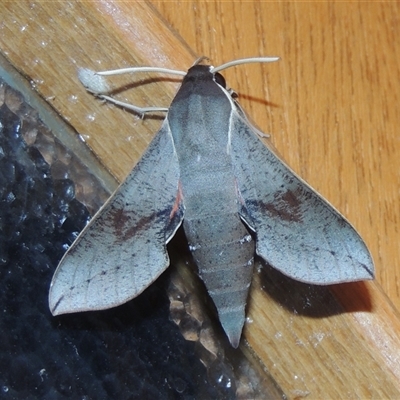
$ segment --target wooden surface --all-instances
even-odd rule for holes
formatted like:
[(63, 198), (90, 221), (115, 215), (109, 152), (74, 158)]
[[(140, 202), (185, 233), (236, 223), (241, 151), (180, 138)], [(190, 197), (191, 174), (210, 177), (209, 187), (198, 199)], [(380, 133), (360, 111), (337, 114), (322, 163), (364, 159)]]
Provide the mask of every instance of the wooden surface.
[[(76, 78), (76, 67), (83, 66), (99, 70), (134, 65), (154, 65), (187, 70), (197, 56), (206, 55), (217, 65), (235, 58), (264, 55), (281, 56), (281, 61), (277, 64), (244, 66), (226, 71), (227, 83), (240, 93), (240, 103), (261, 129), (270, 134), (272, 142), (289, 165), (305, 179), (350, 220), (364, 238), (374, 257), (377, 273), (377, 281), (336, 286), (330, 289), (297, 285), (269, 271), (256, 274), (248, 311), (251, 322), (247, 324), (244, 334), (249, 344), (289, 398), (400, 398), (400, 293), (399, 198), (400, 162), (398, 78), (400, 73), (400, 5), (396, 3), (355, 3), (203, 2), (98, 2), (1, 2), (0, 50), (15, 66), (34, 82), (36, 88), (83, 136), (100, 159), (117, 178), (122, 179), (136, 162), (159, 126), (160, 120), (141, 119), (107, 104), (102, 104), (86, 93)], [(138, 86), (132, 91), (120, 96), (138, 105), (168, 105), (178, 84), (159, 79), (155, 83)], [(113, 80), (117, 86), (133, 80)]]

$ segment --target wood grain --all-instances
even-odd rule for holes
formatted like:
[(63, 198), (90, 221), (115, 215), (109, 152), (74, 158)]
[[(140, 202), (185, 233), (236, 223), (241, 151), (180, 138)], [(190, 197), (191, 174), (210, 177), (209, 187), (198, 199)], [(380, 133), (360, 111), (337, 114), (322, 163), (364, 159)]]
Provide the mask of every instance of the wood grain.
[[(375, 282), (340, 285), (330, 288), (314, 288), (292, 282), (265, 267), (255, 278), (249, 306), (249, 319), (244, 334), (250, 346), (289, 398), (400, 398), (399, 286), (400, 268), (399, 223), (400, 151), (398, 130), (400, 115), (397, 84), (400, 73), (399, 3), (207, 2), (97, 2), (5, 2), (0, 5), (3, 22), (0, 28), (0, 50), (13, 64), (34, 82), (36, 88), (86, 139), (88, 144), (111, 172), (120, 179), (127, 174), (153, 136), (160, 121), (140, 118), (95, 100), (83, 90), (76, 78), (76, 67), (83, 66), (99, 70), (134, 65), (156, 65), (185, 70), (199, 54), (210, 57), (214, 65), (236, 58), (258, 55), (279, 55), (283, 59), (275, 65), (251, 65), (230, 70), (224, 74), (229, 84), (239, 92), (242, 105), (264, 132), (270, 133), (272, 142), (288, 163), (352, 222), (368, 244), (376, 263), (377, 277)], [(162, 79), (151, 85), (134, 86), (134, 90), (120, 95), (137, 105), (168, 105), (177, 86)], [(115, 79), (115, 88), (130, 81)], [(158, 13), (175, 29), (175, 34)]]
[[(108, 169), (120, 180), (124, 178), (141, 155), (160, 124), (161, 120), (143, 119), (126, 112), (114, 113), (115, 107), (94, 100), (85, 90), (77, 79), (77, 69), (82, 66), (96, 70), (113, 69), (117, 66), (144, 65), (156, 65), (179, 69), (184, 65), (190, 65), (195, 57), (177, 38), (172, 35), (159, 18), (154, 17), (154, 12), (144, 3), (138, 2), (133, 9), (128, 3), (118, 3), (118, 7), (114, 7), (111, 2), (101, 2), (90, 3), (38, 2), (31, 6), (24, 2), (6, 2), (1, 5), (3, 15), (7, 16), (1, 30), (2, 52), (18, 69), (32, 81), (36, 90), (54, 106), (79, 132)], [(153, 84), (139, 85), (120, 98), (138, 105), (169, 104), (178, 84), (169, 85), (161, 79)], [(132, 82), (132, 77), (111, 80), (115, 89)], [(136, 76), (136, 82), (150, 83), (146, 75)], [(174, 56), (176, 46), (180, 48), (179, 57)]]

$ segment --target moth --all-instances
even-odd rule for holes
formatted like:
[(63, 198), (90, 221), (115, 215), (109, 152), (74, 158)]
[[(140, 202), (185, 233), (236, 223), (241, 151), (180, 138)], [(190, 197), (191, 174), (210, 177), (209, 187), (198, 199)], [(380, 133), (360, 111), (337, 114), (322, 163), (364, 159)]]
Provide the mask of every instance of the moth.
[(326, 201), (300, 178), (261, 140), (259, 131), (253, 127), (237, 102), (235, 93), (228, 88), (220, 71), (235, 65), (251, 62), (272, 62), (278, 58), (253, 58), (233, 61), (218, 67), (197, 63), (186, 72), (146, 67), (96, 73), (82, 69), (79, 74), (82, 82), (99, 97), (120, 104), (117, 100), (104, 94), (108, 89), (103, 76), (125, 72), (153, 71), (184, 76), (181, 86), (168, 109), (128, 107), (138, 112), (167, 111), (164, 122), (143, 156), (126, 179), (85, 228), (63, 257), (54, 274), (49, 291), (49, 306), (53, 315), (111, 308), (131, 300), (147, 288), (170, 265), (166, 245), (182, 224), (199, 273), (216, 307), (221, 324), (232, 346), (238, 347), (245, 318), (245, 306), (252, 277), (255, 252), (276, 269), (293, 279), (307, 283), (323, 285), (374, 278), (374, 265), (366, 245), (352, 226)]

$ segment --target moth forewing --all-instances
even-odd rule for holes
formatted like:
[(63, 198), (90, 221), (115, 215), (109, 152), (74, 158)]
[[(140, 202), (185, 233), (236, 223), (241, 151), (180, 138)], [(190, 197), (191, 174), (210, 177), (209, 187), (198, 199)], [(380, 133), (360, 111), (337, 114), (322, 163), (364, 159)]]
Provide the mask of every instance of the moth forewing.
[(122, 304), (135, 297), (153, 282), (170, 265), (165, 243), (181, 223), (183, 216), (183, 206), (178, 195), (179, 166), (167, 120), (165, 121), (143, 156), (126, 179), (90, 222), (62, 259), (52, 279), (49, 296), (50, 309), (54, 315), (73, 312), (106, 309)]
[(245, 204), (245, 213), (243, 217), (255, 231), (257, 236), (256, 252), (271, 265), (289, 277), (303, 282), (321, 285), (368, 279), (374, 279), (374, 268), (372, 259), (365, 244), (359, 235), (345, 218), (303, 180), (297, 176), (273, 150), (271, 144), (265, 145), (241, 114), (236, 112), (233, 121), (232, 149), (234, 170), (238, 180), (238, 189)]

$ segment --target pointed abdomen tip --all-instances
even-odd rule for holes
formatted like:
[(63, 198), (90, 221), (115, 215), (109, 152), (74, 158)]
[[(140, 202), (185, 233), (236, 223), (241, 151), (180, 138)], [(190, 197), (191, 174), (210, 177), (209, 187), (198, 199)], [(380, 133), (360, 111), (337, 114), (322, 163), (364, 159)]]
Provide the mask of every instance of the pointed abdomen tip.
[(228, 338), (230, 343), (233, 348), (237, 348), (239, 345), (243, 327), (245, 320), (245, 316), (244, 307), (239, 311), (233, 311), (221, 313), (219, 315), (220, 321), (223, 328)]

